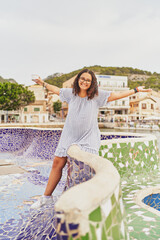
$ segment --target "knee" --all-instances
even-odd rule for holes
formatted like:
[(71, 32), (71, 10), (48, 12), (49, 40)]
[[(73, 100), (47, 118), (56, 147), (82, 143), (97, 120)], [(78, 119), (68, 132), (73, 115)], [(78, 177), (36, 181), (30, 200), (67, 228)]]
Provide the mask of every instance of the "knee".
[(54, 169), (58, 170), (62, 170), (65, 165), (66, 161), (59, 159), (55, 158), (53, 162), (52, 169), (53, 169), (56, 170)]

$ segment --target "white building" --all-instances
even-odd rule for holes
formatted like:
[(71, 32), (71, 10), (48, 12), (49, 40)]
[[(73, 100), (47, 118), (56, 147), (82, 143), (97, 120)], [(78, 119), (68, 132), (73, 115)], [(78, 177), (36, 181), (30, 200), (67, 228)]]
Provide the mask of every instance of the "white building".
[(130, 116), (129, 116), (131, 121), (142, 120), (144, 120), (151, 117), (152, 120), (160, 119), (160, 97), (158, 96), (156, 96), (155, 92), (148, 93), (146, 92), (139, 92), (129, 97), (130, 99)]
[(21, 116), (21, 122), (24, 123), (45, 123), (49, 121), (48, 118), (47, 100), (47, 97), (45, 89), (42, 86), (38, 85), (33, 85), (29, 87), (28, 86), (28, 90), (33, 91), (35, 96), (35, 102), (30, 104), (22, 109)]
[[(125, 98), (111, 102), (106, 106), (101, 107), (100, 110), (100, 114), (106, 118), (107, 118), (107, 121), (112, 121), (113, 123), (116, 119), (119, 120), (123, 120), (127, 122), (128, 122), (128, 116), (130, 107), (129, 104), (129, 97), (127, 97)], [(101, 75), (96, 75), (99, 88), (102, 89), (109, 91), (120, 92), (124, 91), (129, 90), (128, 85), (128, 78), (125, 76), (119, 76)]]

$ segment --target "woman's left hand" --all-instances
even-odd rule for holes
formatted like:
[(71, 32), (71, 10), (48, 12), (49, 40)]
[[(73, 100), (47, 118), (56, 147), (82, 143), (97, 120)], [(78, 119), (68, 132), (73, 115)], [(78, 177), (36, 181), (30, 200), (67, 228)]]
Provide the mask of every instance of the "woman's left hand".
[(145, 86), (138, 86), (137, 88), (138, 92), (151, 92), (153, 90), (151, 89), (145, 89)]

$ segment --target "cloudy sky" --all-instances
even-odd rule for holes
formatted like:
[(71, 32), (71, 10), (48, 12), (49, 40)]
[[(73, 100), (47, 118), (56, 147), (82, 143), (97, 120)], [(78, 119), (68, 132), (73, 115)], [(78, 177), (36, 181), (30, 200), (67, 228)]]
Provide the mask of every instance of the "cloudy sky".
[(75, 0), (0, 0), (0, 75), (4, 78), (13, 78), (19, 83), (27, 85), (32, 84), (31, 79), (31, 74), (38, 74), (43, 78), (57, 72), (67, 73), (85, 66), (97, 65), (108, 66), (116, 66), (120, 67), (125, 66), (147, 70), (154, 72), (160, 72), (160, 0)]

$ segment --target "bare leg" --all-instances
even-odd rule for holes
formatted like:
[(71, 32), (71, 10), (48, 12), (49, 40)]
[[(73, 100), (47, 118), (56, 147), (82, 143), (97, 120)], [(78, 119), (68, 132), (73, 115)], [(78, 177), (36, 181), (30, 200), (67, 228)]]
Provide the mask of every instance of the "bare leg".
[(49, 178), (44, 194), (46, 196), (51, 196), (52, 193), (56, 187), (61, 178), (62, 174), (62, 170), (65, 165), (67, 161), (67, 157), (58, 157), (56, 156), (53, 161), (53, 163)]

